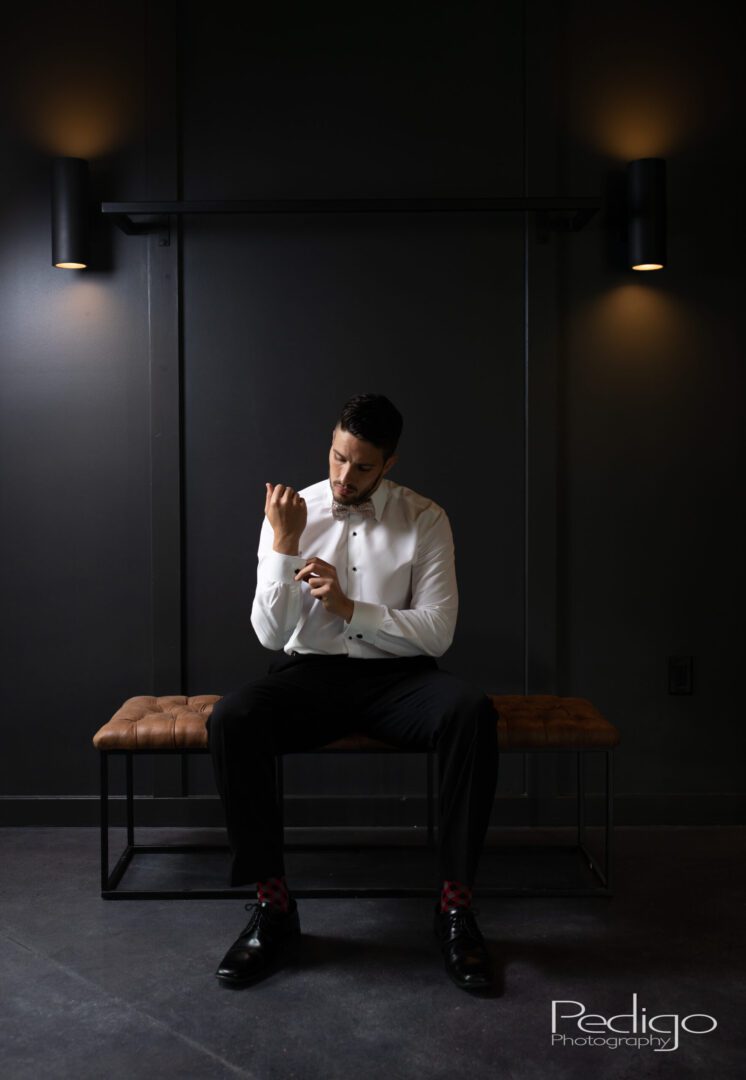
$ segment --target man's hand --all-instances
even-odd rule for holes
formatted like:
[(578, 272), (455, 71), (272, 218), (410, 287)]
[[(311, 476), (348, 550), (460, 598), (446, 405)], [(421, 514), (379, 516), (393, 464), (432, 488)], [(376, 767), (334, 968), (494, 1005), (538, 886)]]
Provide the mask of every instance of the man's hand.
[(286, 485), (266, 483), (265, 513), (274, 532), (275, 546), (288, 546), (297, 548), (302, 534), (305, 529), (307, 520), (307, 510), (305, 501), (293, 488)]
[(355, 604), (345, 596), (340, 587), (337, 576), (336, 568), (332, 565), (317, 557), (311, 557), (306, 564), (295, 576), (295, 580), (306, 581), (309, 586), (312, 597), (321, 601), (327, 611), (335, 615), (342, 617), (347, 621), (351, 620)]

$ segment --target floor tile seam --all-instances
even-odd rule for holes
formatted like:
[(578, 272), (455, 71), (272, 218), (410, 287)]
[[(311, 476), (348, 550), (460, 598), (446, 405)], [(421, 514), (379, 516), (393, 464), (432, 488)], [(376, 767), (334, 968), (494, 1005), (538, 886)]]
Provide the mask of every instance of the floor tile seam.
[(153, 1026), (164, 1031), (228, 1069), (245, 1080), (260, 1080), (257, 1074), (248, 1072), (217, 1054), (204, 1045), (174, 1029), (170, 1025), (137, 1006), (103, 988), (74, 969), (56, 959), (45, 952), (14, 938), (11, 933), (18, 933), (17, 929), (2, 925), (0, 929), (0, 935), (39, 959), (52, 965), (94, 992), (99, 998), (103, 996), (118, 1007), (123, 1007), (136, 1016), (141, 1016)]
[(4, 925), (0, 927), (0, 935), (14, 944), (28, 952), (34, 954), (34, 949), (23, 942), (12, 936), (11, 929)]

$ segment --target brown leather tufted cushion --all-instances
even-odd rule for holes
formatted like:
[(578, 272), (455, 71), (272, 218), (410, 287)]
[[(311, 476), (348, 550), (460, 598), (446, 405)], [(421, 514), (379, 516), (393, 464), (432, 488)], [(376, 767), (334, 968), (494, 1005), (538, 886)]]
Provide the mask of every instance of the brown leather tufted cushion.
[(603, 716), (589, 700), (583, 698), (548, 695), (500, 695), (488, 694), (498, 712), (498, 746), (504, 750), (567, 749), (579, 748), (610, 748), (620, 743), (619, 730)]
[(137, 696), (128, 699), (107, 723), (96, 734), (93, 739), (94, 746), (101, 750), (207, 749), (208, 741), (205, 723), (220, 695), (203, 695), (189, 696), (172, 695), (168, 696)]
[[(620, 740), (620, 733), (587, 699), (549, 695), (488, 695), (498, 713), (498, 743), (501, 750), (570, 749), (614, 747)], [(140, 696), (129, 698), (93, 738), (94, 747), (101, 750), (207, 749), (208, 743), (205, 722), (221, 695), (200, 695), (188, 697), (174, 696)], [(396, 749), (395, 745), (355, 733), (325, 745), (330, 749), (364, 749), (375, 750)]]

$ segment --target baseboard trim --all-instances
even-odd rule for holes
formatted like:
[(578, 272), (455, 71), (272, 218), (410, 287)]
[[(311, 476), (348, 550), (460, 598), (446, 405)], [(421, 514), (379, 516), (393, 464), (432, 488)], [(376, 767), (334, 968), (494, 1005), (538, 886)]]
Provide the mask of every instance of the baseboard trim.
[[(426, 799), (422, 796), (295, 796), (288, 794), (286, 798), (286, 825), (291, 826), (329, 827), (422, 826), (426, 823)], [(614, 799), (614, 823), (618, 825), (746, 825), (746, 793), (685, 793), (653, 795), (616, 795)], [(89, 827), (99, 824), (99, 796), (0, 796), (0, 827), (42, 826)], [(135, 796), (135, 820), (138, 825), (158, 827), (171, 826), (219, 827), (224, 824), (221, 803), (216, 797), (195, 795), (184, 798)], [(574, 796), (535, 796), (498, 794), (491, 821), (493, 826), (570, 826), (576, 821)], [(588, 794), (586, 802), (586, 820), (589, 825), (603, 824), (604, 801), (600, 794)], [(117, 826), (124, 825), (124, 796), (111, 796), (110, 801), (111, 824)]]

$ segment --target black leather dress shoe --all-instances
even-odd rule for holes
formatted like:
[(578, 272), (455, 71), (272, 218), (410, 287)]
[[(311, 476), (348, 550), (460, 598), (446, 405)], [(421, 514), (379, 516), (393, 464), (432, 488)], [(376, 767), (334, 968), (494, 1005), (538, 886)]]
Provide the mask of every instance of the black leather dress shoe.
[(476, 923), (476, 909), (454, 906), (441, 914), (438, 902), (435, 912), (434, 930), (441, 943), (447, 973), (459, 988), (470, 990), (484, 990), (492, 985), (493, 976), (491, 960), (482, 935)]
[(238, 987), (251, 984), (279, 967), (283, 959), (296, 952), (300, 937), (300, 925), (296, 900), (291, 898), (288, 911), (284, 912), (265, 901), (245, 905), (247, 910), (253, 910), (248, 924), (227, 952), (215, 975), (223, 984)]

